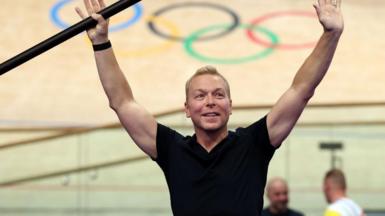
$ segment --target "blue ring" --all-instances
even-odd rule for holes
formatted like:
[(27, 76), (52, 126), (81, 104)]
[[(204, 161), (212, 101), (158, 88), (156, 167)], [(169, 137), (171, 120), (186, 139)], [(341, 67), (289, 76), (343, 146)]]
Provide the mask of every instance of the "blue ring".
[[(59, 12), (65, 5), (69, 3), (74, 0), (59, 0), (51, 9), (50, 13), (50, 17), (53, 23), (58, 27), (62, 29), (66, 29), (66, 28), (70, 27), (70, 25), (62, 20), (59, 16)], [(133, 6), (134, 12), (134, 16), (129, 20), (120, 24), (116, 25), (110, 27), (110, 31), (113, 32), (121, 30), (125, 28), (127, 28), (137, 22), (141, 17), (143, 13), (143, 9), (142, 4), (138, 3), (134, 5)]]

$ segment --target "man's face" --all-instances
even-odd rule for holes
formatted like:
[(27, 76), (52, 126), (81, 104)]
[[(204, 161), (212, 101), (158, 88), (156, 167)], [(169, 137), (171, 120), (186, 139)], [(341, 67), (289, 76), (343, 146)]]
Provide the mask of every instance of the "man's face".
[(330, 196), (332, 189), (333, 191), (332, 187), (332, 183), (330, 179), (325, 179), (323, 185), (323, 191), (327, 202), (330, 203), (331, 203), (331, 194)]
[(227, 124), (229, 117), (231, 113), (231, 100), (227, 94), (225, 81), (221, 77), (214, 75), (206, 74), (204, 75), (200, 75), (192, 79), (188, 91), (187, 100), (185, 104), (185, 108), (186, 116), (192, 119), (196, 131), (197, 130), (210, 131), (227, 130)]
[(287, 185), (281, 182), (277, 181), (272, 184), (269, 190), (267, 195), (270, 202), (270, 206), (274, 209), (279, 213), (285, 212), (287, 209), (288, 204), (289, 200), (288, 195), (288, 189)]

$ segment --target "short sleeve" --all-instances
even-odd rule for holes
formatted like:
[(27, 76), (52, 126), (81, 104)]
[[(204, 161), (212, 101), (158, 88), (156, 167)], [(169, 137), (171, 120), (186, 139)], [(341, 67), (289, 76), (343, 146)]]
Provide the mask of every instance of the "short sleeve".
[(156, 143), (157, 153), (157, 158), (153, 158), (154, 162), (155, 160), (164, 172), (165, 170), (167, 162), (168, 163), (170, 152), (173, 150), (169, 147), (171, 147), (174, 142), (175, 144), (176, 137), (178, 133), (174, 130), (170, 128), (159, 123), (157, 125)]
[(267, 115), (265, 115), (265, 116), (256, 122), (247, 127), (246, 130), (253, 138), (257, 144), (259, 149), (260, 148), (272, 155), (276, 149), (272, 144), (271, 146), (271, 144), (267, 127)]

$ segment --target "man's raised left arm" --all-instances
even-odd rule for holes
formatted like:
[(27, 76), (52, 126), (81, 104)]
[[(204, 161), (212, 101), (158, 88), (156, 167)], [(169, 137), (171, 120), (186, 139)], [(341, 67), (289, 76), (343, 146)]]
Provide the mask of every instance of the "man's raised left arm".
[(316, 88), (323, 78), (329, 67), (333, 57), (340, 37), (343, 31), (344, 25), (341, 9), (341, 0), (318, 0), (318, 2), (314, 4), (319, 20), (323, 27), (324, 31), (315, 48), (296, 74), (290, 88), (280, 97), (267, 116), (267, 125), (270, 141), (274, 147), (278, 147), (289, 134), (293, 128), (311, 97), (313, 96)]

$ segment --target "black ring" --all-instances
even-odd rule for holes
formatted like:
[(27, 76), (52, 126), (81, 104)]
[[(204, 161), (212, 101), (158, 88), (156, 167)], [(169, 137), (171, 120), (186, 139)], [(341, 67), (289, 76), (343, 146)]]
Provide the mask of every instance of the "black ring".
[[(235, 12), (228, 8), (224, 6), (211, 3), (203, 2), (185, 2), (181, 3), (178, 3), (170, 5), (160, 9), (153, 13), (152, 17), (157, 17), (162, 14), (170, 10), (183, 7), (191, 7), (200, 6), (212, 8), (220, 10), (225, 12), (229, 14), (233, 20), (233, 24), (228, 27), (225, 31), (221, 32), (218, 34), (208, 36), (197, 39), (200, 40), (208, 40), (218, 38), (229, 33), (233, 30), (239, 25), (240, 21), (240, 19), (236, 12)], [(182, 37), (171, 36), (160, 31), (156, 28), (152, 18), (147, 24), (151, 31), (157, 35), (164, 38), (171, 40), (175, 40), (182, 41), (186, 39)]]

